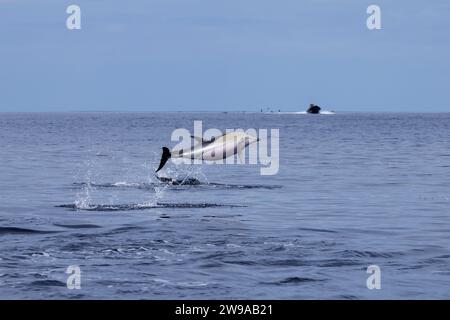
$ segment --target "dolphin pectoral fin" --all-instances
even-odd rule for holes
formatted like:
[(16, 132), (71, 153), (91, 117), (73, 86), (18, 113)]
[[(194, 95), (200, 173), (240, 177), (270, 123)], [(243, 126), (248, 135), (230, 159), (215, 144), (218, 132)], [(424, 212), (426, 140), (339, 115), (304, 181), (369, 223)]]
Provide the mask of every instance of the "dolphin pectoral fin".
[(245, 163), (244, 158), (244, 151), (245, 150), (241, 149), (237, 151), (239, 159), (240, 164), (244, 164)]
[(170, 157), (171, 159), (171, 154), (170, 150), (166, 147), (162, 147), (163, 151), (159, 167), (158, 168), (156, 171), (157, 172), (162, 169), (168, 160)]

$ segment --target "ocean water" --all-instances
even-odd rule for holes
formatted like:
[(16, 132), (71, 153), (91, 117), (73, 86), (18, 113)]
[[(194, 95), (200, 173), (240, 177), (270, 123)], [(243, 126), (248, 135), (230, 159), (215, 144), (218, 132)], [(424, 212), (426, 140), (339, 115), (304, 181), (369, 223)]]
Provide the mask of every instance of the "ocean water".
[[(339, 113), (334, 115), (212, 113), (1, 113), (0, 119), (0, 299), (413, 299), (450, 298), (450, 114)], [(154, 171), (159, 163), (162, 146), (173, 146), (169, 136), (175, 128), (193, 129), (193, 120), (203, 120), (203, 128), (280, 128), (280, 169), (278, 175), (262, 176), (258, 165), (166, 165), (163, 174), (176, 179), (195, 178), (193, 185), (167, 185), (155, 178)], [(81, 269), (81, 289), (68, 290), (66, 269), (74, 264)], [(369, 265), (378, 265), (381, 271), (381, 289), (369, 290), (366, 285)]]

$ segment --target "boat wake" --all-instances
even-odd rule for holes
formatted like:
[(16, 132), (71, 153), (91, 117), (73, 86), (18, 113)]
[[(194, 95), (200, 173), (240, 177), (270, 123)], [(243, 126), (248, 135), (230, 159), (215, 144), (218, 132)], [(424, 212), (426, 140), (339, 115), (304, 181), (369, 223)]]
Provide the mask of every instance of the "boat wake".
[[(300, 115), (307, 115), (311, 114), (306, 111), (299, 111), (297, 112), (285, 112), (267, 113), (268, 114), (288, 114), (295, 115), (293, 114)], [(320, 115), (335, 115), (336, 113), (337, 112), (324, 110), (317, 113)]]

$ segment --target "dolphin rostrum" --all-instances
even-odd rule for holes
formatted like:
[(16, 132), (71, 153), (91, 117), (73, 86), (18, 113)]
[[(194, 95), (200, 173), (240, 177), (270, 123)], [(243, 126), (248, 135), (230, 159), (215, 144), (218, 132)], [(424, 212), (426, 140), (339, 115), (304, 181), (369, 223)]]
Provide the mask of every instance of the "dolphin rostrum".
[(156, 171), (157, 172), (163, 168), (169, 158), (177, 158), (198, 159), (212, 161), (222, 160), (234, 155), (238, 154), (241, 162), (243, 163), (243, 150), (252, 143), (259, 141), (259, 139), (244, 132), (238, 131), (232, 131), (234, 132), (227, 133), (217, 137), (214, 137), (209, 140), (204, 140), (198, 137), (190, 136), (198, 142), (197, 144), (188, 150), (180, 149), (171, 151), (166, 147), (162, 147), (163, 151), (159, 167)]

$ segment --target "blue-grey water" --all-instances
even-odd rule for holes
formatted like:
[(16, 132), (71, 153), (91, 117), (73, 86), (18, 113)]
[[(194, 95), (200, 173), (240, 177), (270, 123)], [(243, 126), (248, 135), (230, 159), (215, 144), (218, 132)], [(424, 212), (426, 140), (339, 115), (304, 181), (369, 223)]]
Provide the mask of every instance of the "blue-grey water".
[[(387, 114), (349, 113), (329, 115), (216, 113), (56, 113), (26, 114), (2, 113), (0, 119), (0, 298), (7, 299), (248, 299), (409, 299), (450, 298), (450, 114)], [(187, 176), (198, 179), (199, 184), (171, 186), (156, 180), (154, 172), (160, 160), (161, 146), (175, 146), (169, 136), (175, 128), (193, 129), (193, 120), (203, 120), (203, 128), (278, 128), (280, 132), (280, 169), (278, 175), (262, 176), (258, 165), (167, 165), (163, 172), (166, 176), (183, 178)], [(381, 289), (369, 290), (366, 285), (368, 265), (379, 265), (381, 272)], [(66, 268), (75, 264), (81, 268), (81, 289), (68, 290)]]

